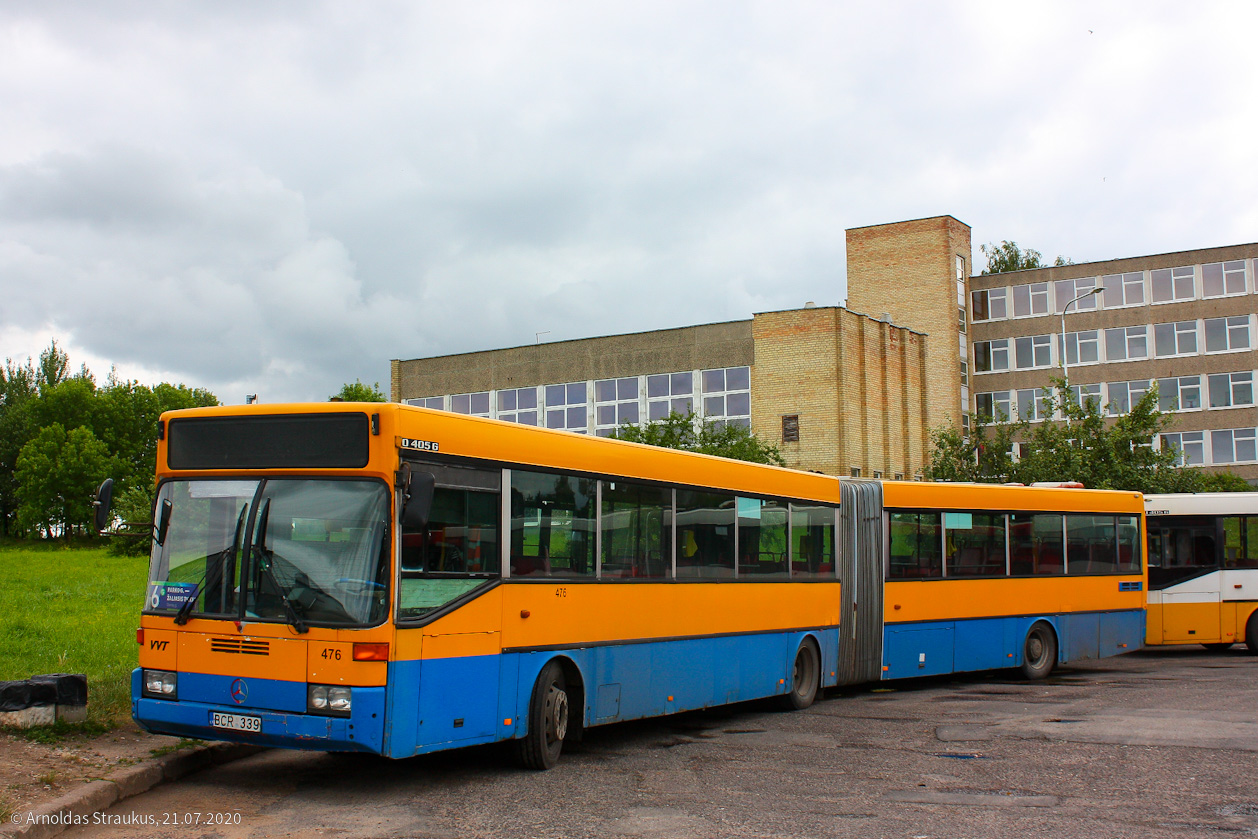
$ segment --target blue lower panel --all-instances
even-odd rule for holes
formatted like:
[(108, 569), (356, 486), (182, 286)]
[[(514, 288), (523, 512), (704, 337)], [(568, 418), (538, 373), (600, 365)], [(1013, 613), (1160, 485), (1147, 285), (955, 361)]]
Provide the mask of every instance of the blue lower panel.
[[(361, 751), (381, 753), (383, 749), (385, 687), (352, 687), (352, 712), (350, 717), (331, 717), (271, 710), (244, 704), (211, 703), (185, 697), (184, 684), (198, 684), (196, 679), (187, 679), (198, 674), (179, 673), (179, 700), (172, 701), (141, 697), (141, 671), (137, 668), (132, 675), (133, 716), (142, 727), (152, 732), (203, 739), (247, 743), (265, 746), (328, 751)], [(245, 733), (213, 727), (210, 722), (213, 711), (260, 717), (262, 729), (260, 733)], [(290, 691), (295, 683), (249, 678), (250, 696), (259, 694), (266, 696)], [(306, 684), (301, 682), (298, 686), (303, 697), (303, 709)]]
[(783, 694), (787, 690), (794, 654), (806, 634), (811, 634), (820, 646), (823, 664), (830, 667), (837, 654), (837, 629), (811, 633), (795, 632), (601, 646), (578, 649), (397, 662), (389, 664), (388, 722), (384, 754), (399, 757), (523, 736), (526, 732), (529, 703), (538, 674), (548, 662), (559, 658), (577, 673), (585, 701), (571, 710), (591, 726)]
[(1058, 663), (1110, 656), (1142, 647), (1145, 634), (1145, 614), (1143, 610), (1135, 611), (1013, 617), (887, 625), (884, 632), (883, 679), (890, 679), (1021, 666), (1026, 634), (1034, 623), (1042, 620), (1051, 624), (1058, 636)]

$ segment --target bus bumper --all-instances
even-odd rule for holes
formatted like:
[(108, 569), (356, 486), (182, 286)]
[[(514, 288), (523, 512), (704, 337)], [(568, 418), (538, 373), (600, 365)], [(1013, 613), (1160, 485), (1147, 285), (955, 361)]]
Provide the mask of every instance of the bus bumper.
[[(175, 701), (150, 698), (141, 695), (141, 670), (136, 668), (132, 675), (133, 717), (142, 728), (153, 733), (201, 739), (253, 744), (257, 746), (325, 751), (353, 751), (381, 754), (383, 744), (385, 708), (385, 687), (353, 687), (353, 713), (348, 717), (334, 717), (180, 699)], [(212, 726), (211, 721), (215, 712), (260, 718), (261, 732), (243, 732)]]

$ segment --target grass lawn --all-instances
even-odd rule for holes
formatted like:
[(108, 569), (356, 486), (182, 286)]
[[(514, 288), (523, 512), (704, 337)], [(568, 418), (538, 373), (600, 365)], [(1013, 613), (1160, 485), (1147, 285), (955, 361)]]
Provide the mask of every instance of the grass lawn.
[(76, 547), (40, 542), (0, 541), (0, 651), (0, 680), (24, 679), (36, 674), (57, 673), (86, 673), (88, 680), (88, 724), (94, 727), (110, 727), (130, 716), (130, 671), (137, 666), (136, 628), (139, 624), (147, 572), (148, 557), (122, 557), (109, 555), (103, 547)]

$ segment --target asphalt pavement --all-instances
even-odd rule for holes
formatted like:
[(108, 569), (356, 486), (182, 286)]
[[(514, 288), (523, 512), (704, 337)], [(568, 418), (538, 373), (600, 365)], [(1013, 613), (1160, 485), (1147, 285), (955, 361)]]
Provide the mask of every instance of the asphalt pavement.
[(399, 761), (364, 756), (271, 751), (185, 777), (104, 810), (94, 823), (66, 831), (65, 837), (503, 837), (972, 837), (1211, 837), (1258, 833), (1258, 661), (1240, 646), (1225, 654), (1190, 648), (1145, 651), (1061, 669), (1047, 680), (1031, 683), (1005, 672), (877, 685), (832, 692), (805, 712), (785, 713), (752, 704), (594, 729), (548, 773), (517, 769), (501, 746), (478, 748)]

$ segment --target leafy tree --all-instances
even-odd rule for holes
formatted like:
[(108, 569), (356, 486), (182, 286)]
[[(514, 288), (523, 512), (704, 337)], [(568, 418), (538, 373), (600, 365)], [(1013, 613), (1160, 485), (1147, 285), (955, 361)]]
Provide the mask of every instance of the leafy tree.
[[(1108, 419), (1097, 400), (1085, 400), (1081, 406), (1073, 397), (1062, 377), (1041, 401), (1044, 416), (1064, 416), (1067, 421), (1032, 423), (1025, 419), (1005, 423), (1005, 417), (977, 417), (968, 437), (949, 425), (932, 432), (933, 454), (924, 475), (929, 480), (959, 480), (994, 483), (1009, 482), (1021, 483), (1077, 481), (1090, 488), (1127, 490), (1148, 493), (1198, 492), (1206, 485), (1249, 489), (1249, 485), (1235, 475), (1228, 479), (1206, 475), (1202, 470), (1177, 467), (1178, 451), (1153, 447), (1154, 437), (1174, 424), (1174, 415), (1159, 411), (1156, 387), (1151, 390), (1124, 415)], [(1010, 453), (1014, 440), (1020, 441), (1021, 456), (1015, 462)]]
[[(1046, 267), (1042, 260), (1042, 254), (1034, 249), (1022, 250), (1016, 242), (1004, 240), (999, 244), (979, 245), (988, 263), (982, 274), (993, 274)], [(1059, 266), (1073, 264), (1071, 260), (1059, 255), (1052, 264)]]
[(684, 414), (672, 412), (668, 417), (638, 426), (623, 425), (612, 434), (612, 438), (651, 445), (701, 453), (745, 461), (781, 466), (786, 464), (778, 448), (759, 439), (748, 428), (730, 424), (719, 425), (706, 419), (700, 420), (691, 411)]
[(4, 367), (0, 371), (0, 532), (5, 536), (14, 535), (17, 484), (14, 474), (18, 453), (38, 428), (28, 410), (30, 403), (37, 392), (37, 375), (29, 357), (24, 365), (17, 365), (10, 359), (6, 359)]
[[(131, 487), (140, 487), (151, 494), (155, 463), (157, 422), (162, 411), (219, 404), (209, 391), (164, 383), (150, 388), (131, 381), (120, 381), (112, 371), (105, 386), (98, 387), (93, 376), (84, 366), (73, 376), (68, 355), (53, 341), (41, 355), (37, 366), (29, 358), (23, 366), (8, 359), (0, 373), (0, 530), (5, 535), (23, 535), (30, 527), (32, 508), (28, 506), (25, 516), (18, 516), (20, 479), (17, 460), (24, 447), (54, 423), (64, 429), (85, 429), (109, 451), (111, 476), (116, 480), (116, 496), (122, 496)], [(48, 527), (37, 526), (35, 532), (49, 533)]]
[(18, 485), (16, 496), (18, 522), (24, 528), (41, 532), (49, 539), (57, 529), (68, 539), (75, 530), (86, 530), (94, 515), (93, 501), (96, 488), (111, 470), (112, 460), (106, 447), (87, 428), (79, 427), (67, 432), (60, 423), (54, 423), (42, 430), (23, 447), (17, 459), (15, 474)]
[(334, 401), (359, 402), (388, 402), (388, 398), (381, 392), (379, 381), (369, 386), (356, 379), (354, 383), (347, 383), (343, 385), (340, 391), (330, 398)]

